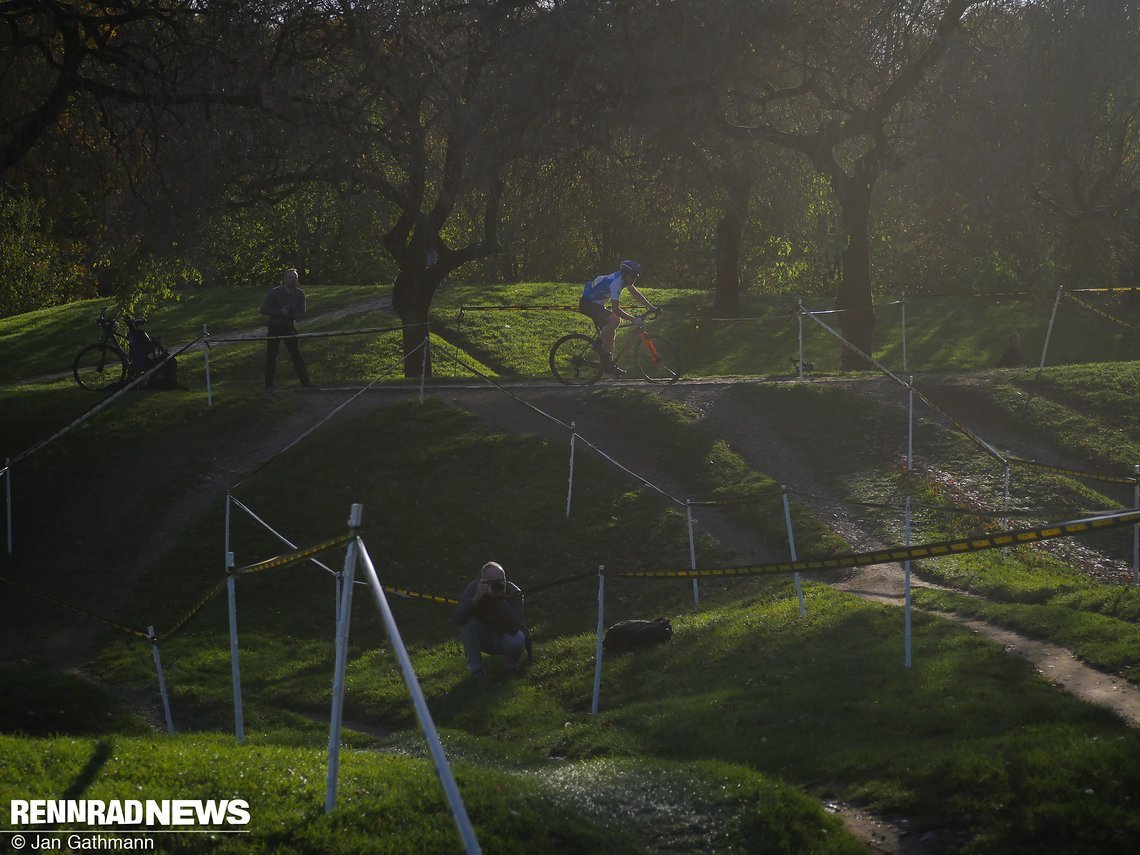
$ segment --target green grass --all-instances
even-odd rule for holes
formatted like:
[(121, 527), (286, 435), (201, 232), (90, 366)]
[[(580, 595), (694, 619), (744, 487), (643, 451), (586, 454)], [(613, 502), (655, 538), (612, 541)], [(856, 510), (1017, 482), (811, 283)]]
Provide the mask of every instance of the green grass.
[[(116, 602), (111, 618), (131, 627), (168, 629), (222, 577), (225, 489), (302, 546), (342, 532), (350, 503), (364, 503), (364, 538), (384, 583), (454, 597), (486, 559), (500, 560), (525, 589), (583, 574), (527, 599), (537, 656), (524, 680), (467, 681), (447, 606), (393, 597), (393, 608), (485, 851), (859, 851), (817, 801), (835, 798), (910, 820), (916, 836), (931, 830), (950, 852), (1112, 852), (1124, 850), (1139, 832), (1140, 737), (1111, 715), (1056, 691), (1023, 662), (947, 620), (916, 614), (913, 670), (902, 668), (902, 615), (808, 581), (803, 620), (788, 578), (705, 581), (696, 607), (685, 580), (607, 579), (605, 624), (627, 617), (671, 617), (677, 634), (667, 646), (606, 661), (599, 714), (591, 716), (598, 563), (611, 571), (689, 566), (685, 510), (588, 454), (577, 457), (572, 519), (565, 520), (567, 448), (535, 436), (489, 433), (471, 415), (433, 401), (346, 411), (295, 448), (261, 467), (252, 459), (207, 485), (200, 465), (226, 444), (242, 449), (293, 416), (311, 397), (260, 394), (261, 344), (213, 347), (215, 406), (207, 408), (199, 359), (188, 355), (179, 367), (192, 392), (132, 395), (15, 469), (16, 556), (0, 558), (0, 572), (77, 604)], [(84, 679), (51, 671), (49, 648), (81, 618), (19, 593), (4, 597), (5, 665), (0, 672), (0, 798), (81, 793), (88, 798), (249, 798), (253, 833), (241, 841), (179, 839), (171, 851), (454, 851), (458, 840), (369, 593), (358, 589), (353, 608), (340, 808), (328, 818), (321, 812), (333, 648), (333, 581), (310, 562), (239, 578), (236, 596), (248, 746), (234, 745), (225, 596), (209, 601), (161, 650), (178, 737), (148, 734), (157, 704), (149, 644), (105, 627)], [(948, 513), (949, 507), (1000, 507), (1003, 471), (971, 442), (934, 418), (915, 426), (916, 472), (904, 473), (905, 412), (822, 384), (747, 384), (725, 391), (751, 418), (764, 419), (833, 500), (864, 502), (857, 511), (889, 543), (902, 538), (901, 496), (915, 498), (914, 540), (954, 537), (1010, 524), (987, 516)], [(1095, 583), (1067, 552), (1023, 547), (921, 563), (918, 571), (965, 593), (916, 592), (920, 606), (971, 613), (1064, 644), (1100, 667), (1140, 682), (1135, 589)], [(1074, 359), (1101, 364), (1004, 373), (977, 393), (1039, 441), (1116, 471), (1140, 454), (1133, 345), (1091, 332)], [(583, 403), (601, 420), (635, 436), (691, 499), (766, 497), (725, 511), (778, 555), (788, 552), (777, 482), (683, 406), (639, 390), (597, 391)], [(548, 284), (442, 291), (432, 321), (437, 370), (452, 352), (478, 370), (505, 376), (545, 376), (545, 348), (581, 320), (571, 313), (514, 310), (458, 315), (461, 305), (574, 302), (577, 287)], [(664, 292), (661, 330), (690, 351), (696, 373), (790, 373), (797, 332), (777, 299), (748, 306), (768, 322), (689, 322), (694, 293)], [(86, 410), (95, 398), (62, 379), (0, 390), (5, 453), (26, 448)], [(946, 324), (946, 337), (907, 336), (910, 360), (957, 370), (986, 367), (985, 342), (1002, 341), (1015, 310), (969, 322), (916, 301), (907, 324)], [(305, 339), (302, 346), (320, 382), (365, 383), (400, 359), (395, 335)], [(1017, 471), (1012, 502), (1045, 518), (1125, 501), (1047, 472)], [(167, 552), (140, 581), (121, 576), (138, 544), (191, 487), (210, 500), (187, 509)], [(161, 328), (191, 333), (206, 317), (255, 311), (259, 294), (194, 292), (195, 301), (170, 307)], [(91, 319), (90, 306), (43, 313), (15, 339), (20, 319), (0, 320), (0, 352), (35, 354), (34, 337)], [(793, 503), (798, 553), (811, 558), (850, 548), (822, 519)], [(284, 547), (237, 509), (230, 541), (239, 566), (281, 553)], [(377, 310), (312, 324), (327, 330), (390, 325), (392, 313)], [(1127, 560), (1131, 546), (1107, 533), (1091, 543), (1108, 559)], [(696, 544), (701, 567), (728, 559), (725, 547), (704, 535)], [(312, 289), (310, 303), (351, 302), (364, 291)], [(886, 310), (879, 315), (887, 359), (901, 357), (890, 337)], [(41, 373), (32, 357), (5, 375), (16, 379)], [(339, 568), (343, 550), (321, 558)]]

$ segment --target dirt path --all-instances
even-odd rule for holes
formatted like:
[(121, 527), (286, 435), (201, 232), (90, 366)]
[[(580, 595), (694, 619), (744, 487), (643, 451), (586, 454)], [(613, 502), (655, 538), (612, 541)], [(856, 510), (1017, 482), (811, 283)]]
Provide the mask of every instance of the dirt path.
[[(743, 458), (760, 471), (807, 494), (828, 495), (828, 486), (815, 480), (810, 462), (795, 456), (763, 421), (742, 410), (725, 383), (692, 383), (660, 390), (661, 394), (688, 405)], [(1140, 726), (1140, 688), (1083, 664), (1066, 648), (1022, 636), (1005, 628), (951, 614), (940, 614), (996, 641), (1009, 653), (1029, 659), (1042, 676), (1082, 699), (1111, 709), (1132, 726)], [(654, 456), (652, 444), (615, 429), (588, 406), (591, 392), (537, 385), (511, 387), (520, 399), (568, 424), (574, 421), (577, 431), (632, 470), (675, 497), (683, 499), (688, 495), (685, 485), (676, 482), (668, 470), (667, 462)], [(568, 430), (496, 390), (475, 387), (433, 390), (429, 392), (478, 415), (490, 428), (511, 432), (537, 434), (554, 443), (569, 443)], [(884, 564), (851, 570), (831, 582), (836, 588), (866, 599), (898, 606), (904, 605), (905, 570), (898, 564)], [(743, 563), (783, 559), (715, 508), (694, 509), (696, 527), (713, 535)], [(810, 498), (797, 498), (860, 551), (889, 546), (872, 534), (872, 527), (847, 506), (821, 503)], [(912, 567), (911, 584), (915, 587), (937, 587)]]

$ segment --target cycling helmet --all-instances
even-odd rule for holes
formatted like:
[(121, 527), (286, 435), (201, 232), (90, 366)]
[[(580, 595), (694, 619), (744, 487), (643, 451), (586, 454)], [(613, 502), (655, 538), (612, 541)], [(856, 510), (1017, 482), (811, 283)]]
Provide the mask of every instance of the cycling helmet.
[(635, 276), (639, 276), (642, 271), (641, 266), (637, 261), (630, 259), (622, 261), (620, 265), (620, 271), (624, 273), (629, 273)]

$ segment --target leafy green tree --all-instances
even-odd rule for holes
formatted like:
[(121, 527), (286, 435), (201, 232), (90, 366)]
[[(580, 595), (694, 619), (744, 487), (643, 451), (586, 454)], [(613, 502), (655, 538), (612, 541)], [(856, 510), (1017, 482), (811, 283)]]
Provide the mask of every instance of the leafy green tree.
[[(847, 339), (859, 350), (872, 354), (875, 317), (872, 302), (871, 261), (872, 197), (881, 174), (908, 154), (917, 93), (942, 57), (975, 0), (929, 0), (918, 2), (861, 2), (832, 2), (788, 5), (776, 25), (765, 35), (758, 34), (757, 62), (751, 80), (745, 80), (724, 98), (724, 116), (741, 138), (778, 145), (801, 153), (832, 186), (846, 243), (842, 253), (837, 306), (844, 311), (840, 323)], [(848, 368), (863, 367), (863, 359), (845, 347), (841, 363)]]
[(83, 248), (73, 242), (62, 241), (52, 236), (51, 223), (44, 220), (44, 203), (25, 194), (9, 192), (0, 184), (0, 317), (16, 314), (64, 303), (82, 296), (94, 296), (94, 281), (83, 264)]

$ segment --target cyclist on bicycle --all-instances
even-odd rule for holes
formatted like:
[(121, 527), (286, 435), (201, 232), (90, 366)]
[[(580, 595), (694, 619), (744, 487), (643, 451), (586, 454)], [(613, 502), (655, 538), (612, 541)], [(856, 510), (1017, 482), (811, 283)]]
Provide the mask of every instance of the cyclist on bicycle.
[[(622, 319), (635, 323), (640, 323), (636, 318), (622, 309), (620, 303), (621, 292), (624, 287), (642, 306), (651, 311), (660, 311), (644, 297), (634, 284), (641, 275), (641, 266), (636, 260), (628, 259), (621, 262), (619, 270), (611, 274), (600, 276), (586, 284), (579, 303), (579, 311), (589, 317), (595, 324), (602, 347), (602, 353), (605, 370), (612, 372), (616, 378), (626, 372), (614, 363), (613, 358), (616, 331)], [(604, 307), (607, 299), (610, 303), (610, 309)]]

